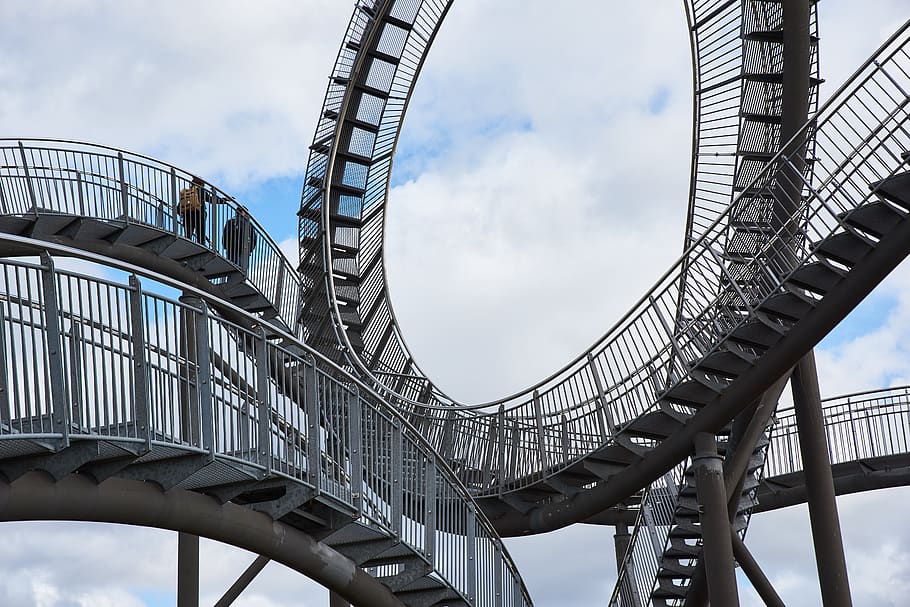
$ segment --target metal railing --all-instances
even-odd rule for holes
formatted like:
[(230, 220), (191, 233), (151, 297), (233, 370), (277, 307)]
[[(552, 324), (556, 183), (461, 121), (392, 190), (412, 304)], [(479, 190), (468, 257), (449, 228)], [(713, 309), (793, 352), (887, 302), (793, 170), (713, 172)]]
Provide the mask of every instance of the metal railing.
[[(447, 464), (415, 429), (368, 387), (298, 342), (298, 355), (267, 338), (261, 329), (250, 330), (219, 317), (214, 310), (226, 304), (171, 280), (124, 264), (64, 247), (50, 245), (55, 252), (105, 263), (131, 274), (125, 283), (55, 268), (54, 257), (44, 254), (39, 262), (0, 259), (0, 445), (40, 440), (63, 446), (82, 440), (116, 440), (150, 450), (170, 449), (203, 454), (233, 465), (246, 478), (279, 477), (308, 488), (355, 512), (355, 520), (398, 537), (431, 565), (435, 573), (474, 606), (532, 605), (525, 588), (500, 539)], [(154, 293), (162, 286), (185, 290), (180, 302)], [(25, 242), (22, 237), (2, 236), (6, 241)]]
[[(42, 214), (62, 214), (97, 219), (123, 226), (138, 224), (196, 242), (206, 250), (228, 260), (244, 274), (247, 281), (271, 303), (286, 328), (293, 333), (299, 292), (299, 279), (294, 268), (262, 226), (251, 217), (246, 218), (255, 241), (250, 251), (239, 252), (229, 236), (225, 242), (225, 225), (237, 216), (239, 204), (234, 198), (208, 183), (185, 171), (153, 159), (121, 150), (87, 143), (41, 139), (0, 139), (0, 214), (37, 217)], [(203, 210), (192, 218), (178, 209), (181, 190), (193, 188), (196, 179)], [(201, 223), (201, 243), (198, 231), (193, 231), (193, 218)]]
[[(829, 457), (832, 465), (906, 453), (910, 452), (910, 387), (903, 386), (830, 398), (823, 401), (825, 426), (828, 444)], [(769, 479), (802, 471), (802, 462), (794, 410), (790, 408), (779, 412), (775, 418), (773, 439), (770, 444), (765, 469), (765, 477)]]
[[(910, 453), (910, 385), (827, 398), (822, 401), (829, 456), (832, 465)], [(654, 483), (644, 496), (638, 519), (609, 605), (638, 606), (645, 605), (657, 583), (656, 577), (664, 551), (667, 547), (675, 500), (668, 499), (674, 493), (666, 490), (668, 480), (664, 478)], [(772, 423), (763, 476), (767, 480), (802, 472), (802, 462), (795, 414), (792, 407), (778, 412)], [(685, 467), (680, 465), (672, 472), (679, 486), (682, 482), (681, 470)], [(647, 509), (657, 513), (647, 517)]]
[[(910, 58), (907, 24), (883, 46), (825, 106), (805, 128), (817, 128), (818, 153), (812, 182), (792, 184), (795, 172), (789, 158), (778, 156), (756, 177), (751, 188), (736, 200), (744, 202), (750, 197), (780, 201), (793, 209), (765, 246), (752, 258), (728, 260), (721, 247), (726, 233), (722, 215), (714, 224), (631, 310), (605, 336), (559, 372), (513, 397), (472, 407), (483, 411), (450, 413), (433, 403), (419, 403), (397, 396), (401, 407), (420, 419), (424, 433), (439, 447), (444, 439), (451, 442), (451, 456), (486, 480), (474, 489), (484, 495), (530, 485), (601, 447), (635, 419), (655, 409), (666, 390), (687, 379), (691, 368), (713, 352), (737, 328), (754, 318), (757, 306), (779, 292), (792, 272), (813, 261), (816, 244), (844, 229), (843, 216), (874, 198), (871, 185), (904, 169), (903, 153), (910, 148), (907, 92), (910, 88)], [(732, 295), (719, 288), (732, 263), (737, 264), (737, 279), (750, 287)], [(790, 183), (801, 191), (801, 200), (786, 200), (775, 183)], [(689, 277), (686, 298), (678, 306), (683, 273)], [(800, 238), (793, 240), (789, 225), (802, 225)], [(680, 314), (686, 322), (673, 324)]]

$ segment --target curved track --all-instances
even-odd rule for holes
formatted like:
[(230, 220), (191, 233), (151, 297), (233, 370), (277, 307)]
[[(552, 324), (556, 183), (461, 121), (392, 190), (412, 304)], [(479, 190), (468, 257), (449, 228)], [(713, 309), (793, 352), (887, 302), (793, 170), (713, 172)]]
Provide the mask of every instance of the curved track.
[[(394, 20), (397, 3), (379, 2), (355, 31), (357, 55), (338, 62), (358, 77), (335, 79), (350, 88), (323, 114), (332, 118), (320, 145), (314, 145), (303, 208), (302, 233), (319, 234), (315, 221), (322, 220), (326, 239), (302, 238), (302, 252), (321, 244), (324, 268), (304, 254), (302, 273), (318, 268), (328, 290), (332, 321), (321, 326), (341, 336), (343, 360), (395, 400), (440, 452), (455, 464), (504, 534), (536, 532), (563, 526), (623, 500), (686, 458), (695, 431), (718, 431), (807, 351), (907, 253), (903, 232), (906, 203), (880, 202), (873, 186), (901, 174), (905, 149), (906, 31), (887, 45), (803, 129), (814, 133), (819, 151), (810, 174), (793, 173), (812, 145), (785, 157), (769, 153), (763, 169), (739, 178), (741, 193), (706, 226), (684, 255), (614, 328), (564, 369), (527, 390), (472, 412), (456, 408), (424, 378), (406, 350), (388, 303), (382, 273), (382, 213), (387, 197), (389, 162), (410, 88), (392, 89), (400, 70), (406, 72), (405, 84), (413, 84), (415, 59), (401, 67), (380, 48), (383, 32), (393, 29), (410, 42), (411, 30)], [(742, 221), (742, 208), (762, 208), (787, 196), (776, 189), (783, 181), (800, 190), (800, 200), (788, 200), (789, 216), (760, 222), (750, 246), (733, 247), (730, 226)], [(364, 139), (353, 136), (372, 107), (370, 123), (389, 137), (352, 155)], [(881, 208), (894, 216), (888, 230), (854, 225)], [(363, 78), (379, 72), (389, 75), (382, 87), (371, 87)], [(439, 23), (415, 31), (413, 38), (428, 41)], [(860, 125), (844, 128), (857, 114), (869, 117)], [(383, 112), (386, 97), (395, 101), (394, 112)], [(791, 224), (805, 224), (794, 240)], [(353, 174), (363, 178), (356, 186), (347, 178)]]

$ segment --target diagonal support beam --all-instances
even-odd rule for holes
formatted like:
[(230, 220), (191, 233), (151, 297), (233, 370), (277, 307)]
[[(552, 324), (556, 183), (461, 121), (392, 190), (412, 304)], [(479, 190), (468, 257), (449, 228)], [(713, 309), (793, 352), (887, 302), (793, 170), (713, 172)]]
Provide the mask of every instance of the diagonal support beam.
[(240, 595), (271, 560), (269, 557), (259, 555), (238, 578), (219, 600), (215, 603), (215, 607), (229, 607)]

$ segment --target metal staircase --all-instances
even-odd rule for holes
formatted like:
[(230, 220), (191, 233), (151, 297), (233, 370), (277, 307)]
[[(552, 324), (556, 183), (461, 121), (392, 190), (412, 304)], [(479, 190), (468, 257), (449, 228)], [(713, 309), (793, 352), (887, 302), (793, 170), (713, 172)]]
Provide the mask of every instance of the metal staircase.
[[(502, 544), (447, 465), (411, 427), (376, 394), (301, 344), (298, 355), (280, 344), (293, 338), (263, 324), (248, 330), (215, 313), (225, 303), (165, 277), (145, 272), (121, 283), (55, 268), (55, 257), (44, 252), (39, 263), (9, 260), (0, 261), (3, 288), (0, 296), (0, 473), (11, 486), (39, 470), (61, 483), (75, 475), (100, 483), (110, 478), (156, 483), (161, 489), (197, 492), (256, 511), (306, 534), (354, 562), (388, 588), (404, 605), (531, 605), (527, 593)], [(4, 242), (23, 247), (28, 244), (130, 271), (130, 267), (77, 251), (21, 237), (6, 236)], [(192, 290), (178, 301), (155, 293), (163, 288)], [(496, 574), (496, 585), (481, 583), (489, 574)]]
[[(73, 246), (144, 266), (206, 290), (288, 332), (294, 333), (299, 280), (293, 267), (269, 235), (252, 217), (248, 219), (256, 244), (247, 256), (234, 253), (223, 240), (224, 225), (237, 215), (239, 205), (234, 198), (185, 171), (153, 159), (104, 146), (69, 141), (0, 139), (0, 228), (2, 232)], [(178, 211), (179, 191), (192, 186), (194, 178), (200, 181), (204, 207), (205, 243), (190, 237), (183, 218)]]

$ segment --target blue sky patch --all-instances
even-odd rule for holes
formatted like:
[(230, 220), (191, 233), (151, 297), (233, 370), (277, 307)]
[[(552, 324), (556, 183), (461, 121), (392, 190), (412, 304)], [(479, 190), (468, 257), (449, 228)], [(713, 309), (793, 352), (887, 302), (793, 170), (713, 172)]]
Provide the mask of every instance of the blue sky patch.
[(659, 115), (665, 110), (669, 103), (671, 92), (669, 88), (665, 86), (660, 86), (651, 95), (648, 100), (647, 105), (648, 112), (653, 115)]
[(864, 300), (818, 344), (818, 349), (833, 350), (862, 336), (871, 333), (882, 326), (897, 304), (896, 298), (892, 295), (879, 292), (874, 292)]

